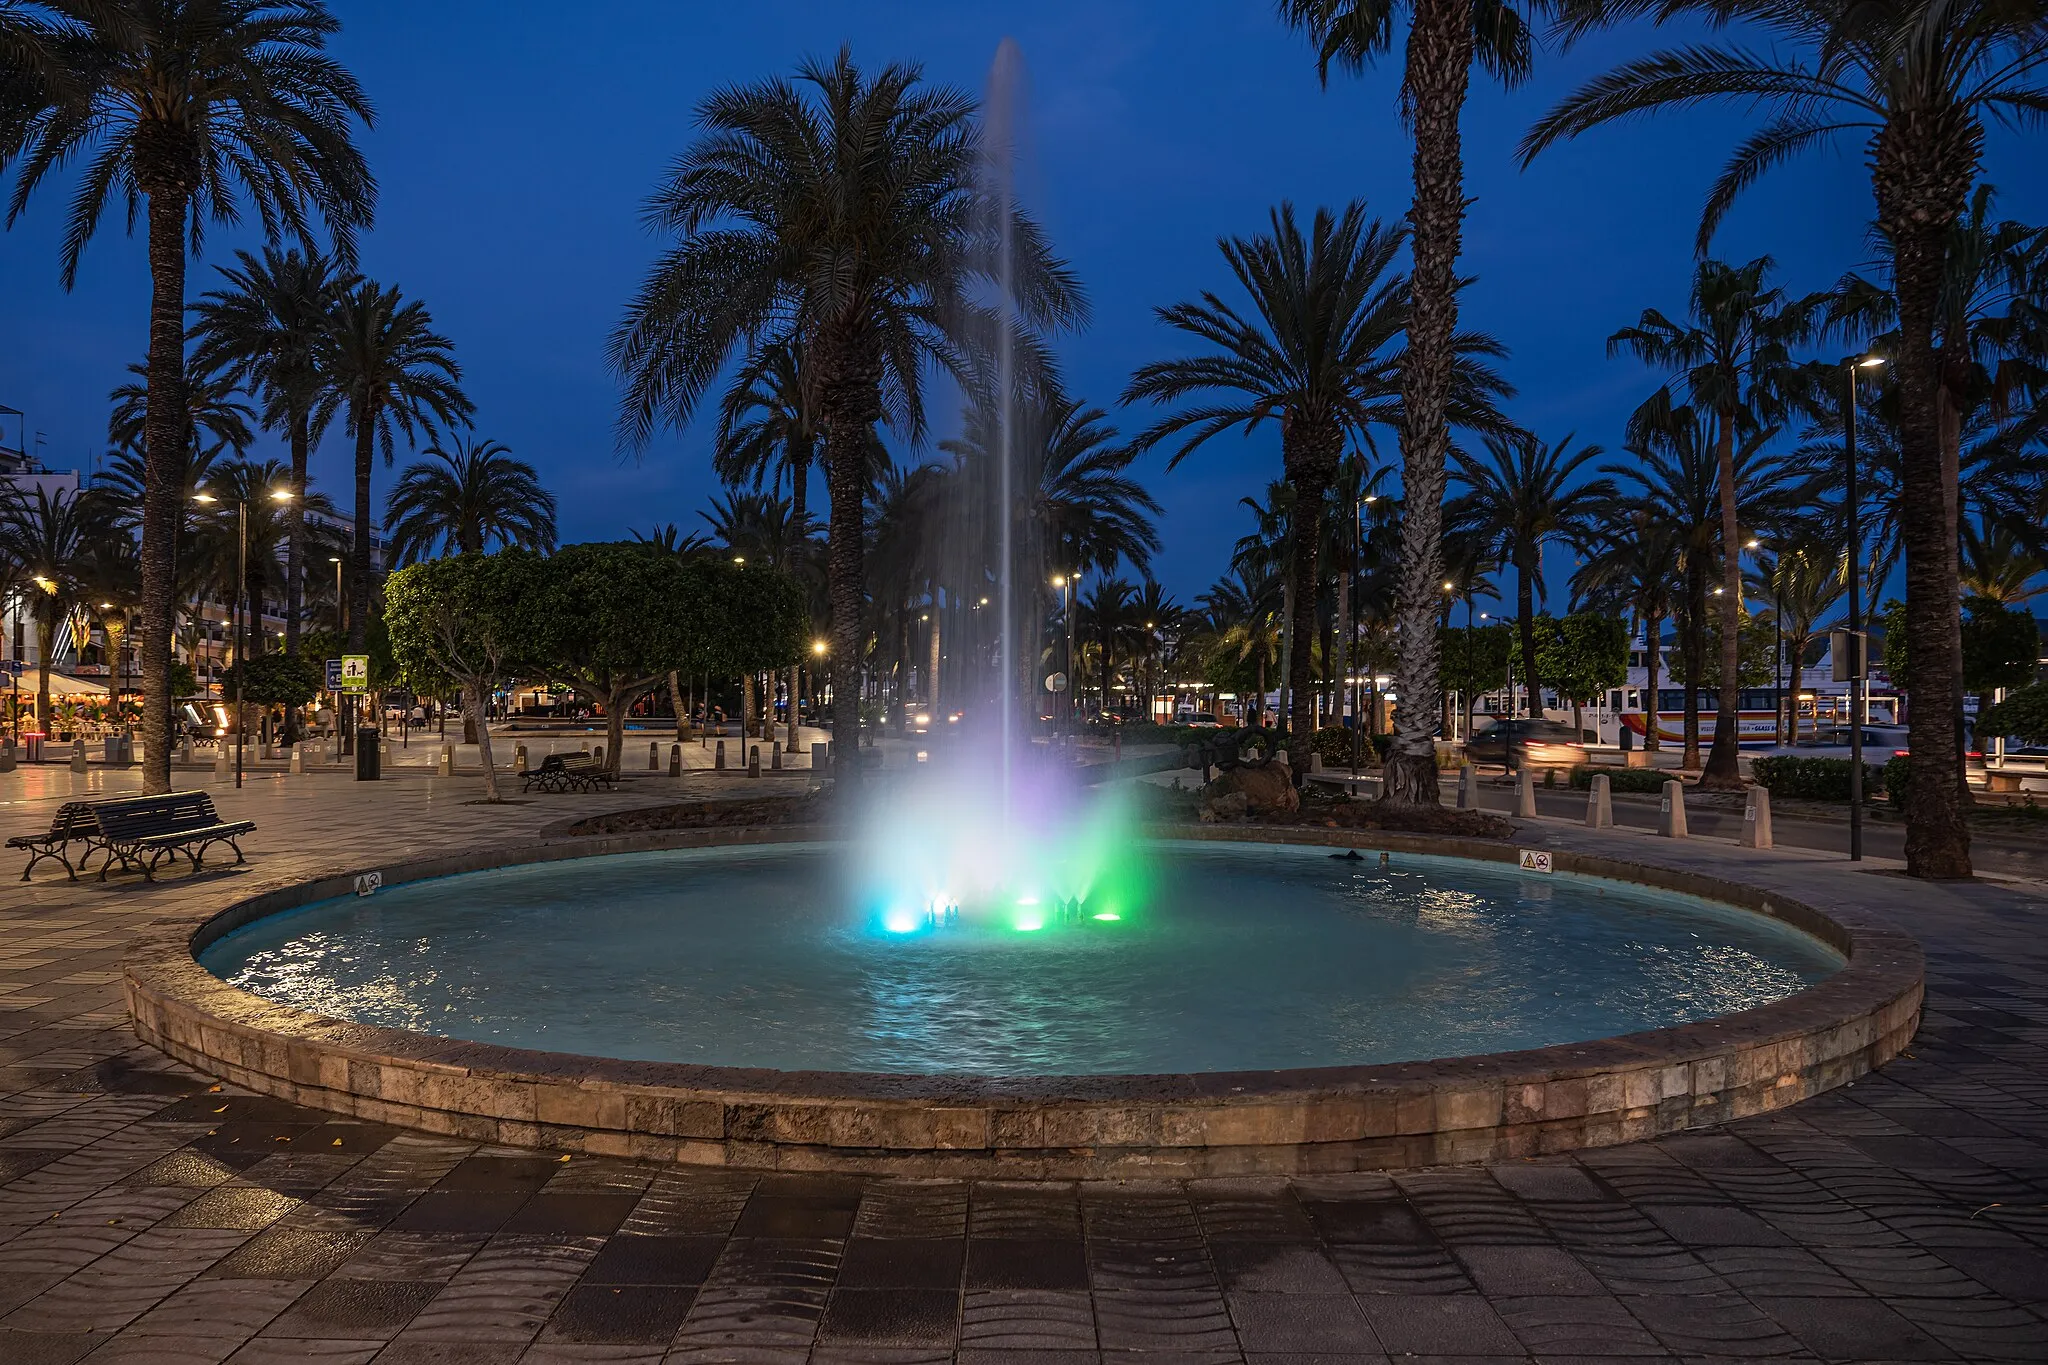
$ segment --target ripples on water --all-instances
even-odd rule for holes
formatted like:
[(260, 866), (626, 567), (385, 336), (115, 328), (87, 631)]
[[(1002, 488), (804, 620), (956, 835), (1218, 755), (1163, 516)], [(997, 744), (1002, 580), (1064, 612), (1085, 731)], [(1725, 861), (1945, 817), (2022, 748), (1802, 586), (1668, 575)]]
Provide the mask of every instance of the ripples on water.
[(1289, 846), (1153, 845), (1149, 895), (1112, 924), (1085, 919), (1029, 933), (974, 922), (911, 934), (884, 933), (874, 908), (847, 904), (829, 850), (798, 846), (637, 854), (513, 868), (399, 886), (262, 920), (208, 948), (203, 964), (244, 990), (328, 1015), (438, 1035), (581, 1054), (778, 1068), (1027, 1075), (1283, 1068), (1420, 1059), (1597, 1038), (1727, 1013), (1783, 997), (1835, 971), (1841, 959), (1815, 940), (1763, 918), (1688, 898), (1594, 879), (1403, 855), (1387, 870)]

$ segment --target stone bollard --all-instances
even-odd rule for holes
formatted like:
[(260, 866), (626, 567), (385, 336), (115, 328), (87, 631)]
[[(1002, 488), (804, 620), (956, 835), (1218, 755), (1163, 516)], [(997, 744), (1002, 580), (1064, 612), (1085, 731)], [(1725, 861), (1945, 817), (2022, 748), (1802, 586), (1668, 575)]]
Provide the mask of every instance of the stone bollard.
[(1525, 766), (1519, 771), (1517, 787), (1515, 814), (1518, 818), (1535, 818), (1538, 814), (1536, 806), (1533, 772)]
[(70, 760), (70, 770), (75, 774), (84, 774), (88, 772), (88, 758), (85, 741), (81, 738), (74, 743)]
[(682, 746), (680, 742), (672, 744), (669, 767), (669, 776), (678, 777), (682, 775)]
[(1290, 761), (1289, 750), (1282, 748), (1278, 748), (1274, 752), (1272, 761), (1282, 765), (1290, 765)]
[(437, 768), (439, 776), (451, 778), (454, 774), (454, 748), (452, 744), (443, 743), (440, 747)]
[(224, 737), (216, 741), (216, 750), (214, 770), (214, 777), (217, 782), (223, 782), (231, 779), (230, 745)]
[(829, 745), (822, 742), (814, 742), (811, 746), (811, 767), (812, 771), (821, 773), (827, 771), (829, 764)]
[(747, 777), (752, 778), (758, 778), (761, 774), (761, 758), (759, 745), (750, 746), (747, 770)]
[(1774, 848), (1769, 790), (1760, 786), (1753, 786), (1748, 789), (1742, 832), (1738, 843), (1744, 847), (1763, 849)]
[(1684, 784), (1674, 779), (1665, 781), (1661, 800), (1658, 833), (1661, 837), (1686, 838), (1688, 834), (1684, 800)]
[(17, 761), (14, 746), (10, 743), (0, 744), (0, 773), (12, 772), (17, 770)]
[(1470, 763), (1462, 765), (1456, 796), (1456, 809), (1479, 809), (1478, 781), (1476, 770)]
[(714, 753), (714, 770), (724, 770), (726, 766), (726, 752), (725, 741), (721, 738), (716, 743)]
[(189, 764), (194, 761), (193, 743), (188, 733), (181, 743), (178, 754), (178, 762)]
[(524, 772), (529, 770), (529, 763), (527, 746), (522, 742), (514, 744), (514, 772)]
[(1611, 777), (1604, 772), (1592, 775), (1586, 810), (1585, 825), (1590, 828), (1608, 828), (1614, 825), (1611, 795)]
[(1321, 753), (1311, 752), (1308, 765), (1308, 773), (1313, 774), (1325, 771)]
[(782, 750), (779, 744), (770, 744), (770, 768), (774, 771), (780, 771), (783, 767), (783, 761)]
[(593, 756), (596, 763), (601, 766), (605, 764), (606, 752), (604, 744), (600, 743), (593, 746)]
[(648, 771), (652, 772), (658, 771), (660, 766), (660, 746), (659, 741), (649, 741)]
[(259, 756), (261, 760), (267, 761), (275, 758), (275, 755), (272, 744), (266, 740), (261, 743)]
[(294, 775), (303, 775), (305, 771), (305, 745), (293, 745), (289, 751), (289, 772)]

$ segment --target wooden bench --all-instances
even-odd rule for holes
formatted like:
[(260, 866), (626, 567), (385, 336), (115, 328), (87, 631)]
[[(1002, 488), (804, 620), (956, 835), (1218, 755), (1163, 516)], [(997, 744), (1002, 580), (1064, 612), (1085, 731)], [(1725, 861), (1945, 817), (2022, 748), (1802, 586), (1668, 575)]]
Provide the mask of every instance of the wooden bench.
[(603, 761), (593, 757), (587, 750), (568, 754), (548, 754), (538, 767), (525, 770), (518, 774), (523, 780), (523, 792), (537, 789), (545, 791), (591, 790), (602, 784), (607, 790), (613, 785), (614, 779)]
[[(94, 849), (99, 846), (98, 827), (92, 812), (93, 802), (71, 801), (62, 804), (54, 816), (50, 829), (46, 833), (15, 836), (7, 840), (6, 847), (31, 850), (31, 857), (22, 874), (22, 880), (27, 881), (34, 866), (42, 860), (54, 858), (64, 865), (72, 881), (77, 880), (77, 871), (85, 867)], [(83, 841), (88, 845), (75, 868), (66, 852), (66, 845), (73, 841)]]
[(156, 864), (167, 857), (174, 861), (181, 852), (192, 862), (194, 874), (201, 870), (207, 850), (215, 843), (225, 842), (237, 853), (237, 863), (246, 861), (237, 839), (256, 828), (252, 821), (222, 821), (207, 793), (198, 790), (104, 801), (90, 807), (97, 826), (96, 841), (109, 853), (98, 878), (103, 881), (117, 858), (125, 871), (133, 867), (153, 882)]

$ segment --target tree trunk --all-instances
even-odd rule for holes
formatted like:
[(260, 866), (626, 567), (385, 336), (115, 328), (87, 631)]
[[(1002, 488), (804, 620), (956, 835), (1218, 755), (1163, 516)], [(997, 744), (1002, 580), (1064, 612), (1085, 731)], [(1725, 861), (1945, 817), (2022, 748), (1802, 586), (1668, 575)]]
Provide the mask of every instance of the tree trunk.
[(1701, 781), (1703, 788), (1740, 789), (1742, 785), (1738, 764), (1739, 738), (1741, 585), (1738, 495), (1735, 480), (1733, 420), (1725, 411), (1716, 417), (1722, 572), (1722, 595), (1719, 603), (1720, 643), (1720, 686), (1717, 690), (1716, 730)]
[(606, 770), (615, 778), (621, 773), (620, 752), (623, 742), (624, 712), (631, 702), (631, 689), (616, 689), (607, 693), (605, 702), (607, 751), (605, 757)]
[(352, 582), (348, 586), (349, 611), (348, 640), (350, 652), (360, 654), (365, 650), (371, 580), (371, 536), (372, 516), (371, 487), (379, 409), (374, 401), (366, 401), (362, 408), (353, 412), (356, 445), (355, 472), (354, 534), (351, 555)]
[(786, 749), (793, 753), (799, 746), (799, 723), (800, 713), (799, 692), (800, 684), (799, 665), (793, 664), (789, 667), (787, 680)]
[(36, 622), (38, 649), (37, 727), (48, 739), (54, 737), (50, 688), (51, 658), (55, 643), (56, 623), (54, 618), (45, 619), (48, 612), (38, 612)]
[(1646, 617), (1645, 635), (1646, 645), (1646, 674), (1647, 690), (1644, 706), (1645, 721), (1644, 746), (1645, 753), (1656, 753), (1660, 748), (1660, 714), (1661, 616), (1652, 614)]
[(938, 714), (941, 702), (939, 684), (942, 647), (941, 632), (941, 615), (937, 594), (933, 592), (930, 610), (930, 631), (928, 645), (928, 655), (929, 663), (925, 688), (925, 704), (933, 715), (935, 723), (939, 723)]
[(144, 793), (153, 794), (169, 791), (173, 705), (170, 686), (175, 605), (175, 544), (183, 513), (184, 477), (188, 460), (184, 371), (186, 244), (189, 186), (153, 185), (148, 187), (148, 248), (152, 281), (145, 428), (145, 467), (141, 565)]
[(488, 724), (483, 718), (488, 692), (473, 678), (464, 683), (462, 691), (466, 722), (474, 722), (476, 733), (474, 741), (478, 746), (484, 770), (487, 800), (493, 803), (501, 801)]
[(1453, 367), (1464, 194), (1459, 120), (1469, 84), (1474, 35), (1471, 0), (1418, 0), (1412, 5), (1404, 87), (1414, 130), (1410, 310), (1401, 384), (1406, 421), (1402, 433), (1404, 503), (1397, 602), (1399, 706), (1384, 786), (1385, 800), (1402, 805), (1438, 805), (1440, 794), (1432, 733), (1440, 692), (1435, 624), (1441, 577), (1442, 510), (1448, 433), (1446, 408)]
[[(1521, 648), (1523, 681), (1528, 690), (1530, 715), (1532, 720), (1542, 720), (1540, 673), (1537, 662), (1534, 632), (1534, 573), (1526, 567), (1517, 566), (1517, 629)], [(1510, 696), (1510, 711), (1514, 701)]]
[[(1905, 554), (1907, 644), (1910, 678), (1908, 723), (1911, 778), (1905, 803), (1908, 826), (1905, 850), (1908, 874), (1938, 880), (1970, 877), (1969, 832), (1959, 794), (1963, 780), (1959, 720), (1962, 696), (1958, 548), (1945, 516), (1902, 516), (1900, 535)], [(1894, 366), (1901, 393), (1899, 424), (1902, 508), (1946, 508), (1950, 487), (1939, 430), (1936, 360), (1931, 339), (1943, 268), (1946, 222), (1901, 224), (1893, 235), (1900, 340)]]
[[(287, 563), (285, 605), (285, 654), (294, 659), (298, 658), (304, 575), (304, 511), (310, 443), (309, 421), (305, 413), (297, 412), (291, 417), (290, 440), (290, 487), (293, 497), (285, 510), (287, 529)], [(299, 731), (298, 707), (287, 707), (285, 721), (284, 744), (289, 747), (298, 743)]]
[[(1962, 412), (1969, 381), (1969, 367), (1959, 359), (1952, 362), (1946, 354), (1937, 354), (1939, 381), (1937, 388), (1939, 431), (1942, 458), (1945, 534), (1952, 554), (1960, 554), (1959, 517), (1959, 476)], [(1967, 744), (1961, 687), (1957, 689), (1955, 730), (1958, 755), (1956, 770), (1958, 803), (1966, 810), (1975, 803), (1967, 784)], [(1955, 632), (1953, 665), (1958, 679), (1964, 678), (1961, 628)]]
[(820, 405), (825, 434), (824, 458), (830, 506), (828, 533), (828, 593), (831, 611), (833, 712), (832, 723), (835, 786), (846, 791), (860, 782), (861, 654), (864, 588), (864, 500), (874, 423), (880, 418), (879, 361), (861, 353), (857, 339), (822, 327), (815, 346), (822, 373)]
[[(1337, 690), (1337, 699), (1334, 709), (1337, 724), (1343, 724), (1346, 709), (1353, 695), (1350, 684), (1351, 574), (1346, 572), (1338, 575), (1337, 592), (1337, 628), (1333, 674)], [(1355, 715), (1352, 719), (1354, 725), (1360, 723)]]

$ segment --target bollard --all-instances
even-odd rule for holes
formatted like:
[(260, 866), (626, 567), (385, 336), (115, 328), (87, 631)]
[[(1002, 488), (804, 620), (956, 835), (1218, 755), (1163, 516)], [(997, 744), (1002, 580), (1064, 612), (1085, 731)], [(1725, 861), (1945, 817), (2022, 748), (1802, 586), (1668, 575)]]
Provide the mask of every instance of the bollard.
[(293, 745), (289, 751), (289, 772), (294, 775), (302, 775), (305, 771), (305, 745)]
[(1468, 763), (1461, 767), (1455, 806), (1459, 809), (1478, 809), (1480, 805), (1476, 769)]
[(188, 765), (194, 761), (193, 743), (188, 733), (181, 743), (177, 760)]
[(438, 775), (444, 777), (452, 777), (454, 773), (454, 748), (452, 744), (443, 743), (440, 747), (438, 762)]
[(682, 774), (682, 746), (679, 742), (672, 745), (670, 757), (669, 776), (678, 777)]
[(232, 775), (228, 742), (224, 737), (216, 741), (215, 769), (214, 775), (217, 782), (230, 780)]
[(0, 773), (16, 771), (17, 761), (13, 745), (9, 743), (0, 743)]
[(1604, 772), (1592, 775), (1586, 810), (1585, 825), (1590, 828), (1608, 828), (1614, 825), (1611, 796), (1611, 777)]
[(259, 759), (265, 761), (272, 760), (275, 756), (271, 743), (266, 740), (260, 744)]
[(1658, 834), (1663, 837), (1686, 838), (1688, 834), (1684, 801), (1684, 784), (1674, 779), (1665, 781), (1661, 800)]
[(723, 770), (726, 766), (726, 754), (725, 741), (721, 738), (716, 743), (714, 754), (714, 770)]
[(514, 772), (520, 772), (529, 771), (528, 749), (524, 742), (515, 743), (514, 754)]
[(829, 746), (822, 742), (813, 742), (810, 750), (812, 771), (821, 773), (827, 771), (829, 760)]
[(74, 743), (69, 766), (71, 771), (75, 774), (83, 774), (88, 772), (88, 757), (86, 749), (86, 742), (82, 738)]
[(771, 770), (780, 771), (783, 765), (781, 748), (779, 744), (770, 744), (770, 764)]
[(1769, 849), (1774, 848), (1769, 790), (1759, 786), (1753, 786), (1748, 790), (1742, 831), (1739, 842), (1742, 847)]
[(1516, 818), (1535, 818), (1538, 812), (1536, 807), (1533, 774), (1531, 770), (1525, 767), (1520, 770), (1518, 777), (1515, 812)]
[(659, 741), (650, 741), (649, 747), (648, 766), (650, 772), (658, 771), (660, 766), (659, 755), (660, 746)]
[(761, 761), (759, 745), (750, 746), (747, 770), (748, 778), (758, 778), (761, 773)]
[(1312, 751), (1309, 758), (1308, 772), (1314, 774), (1325, 771), (1321, 754)]
[(606, 752), (604, 744), (600, 743), (593, 746), (593, 756), (597, 764), (601, 766), (605, 763)]

